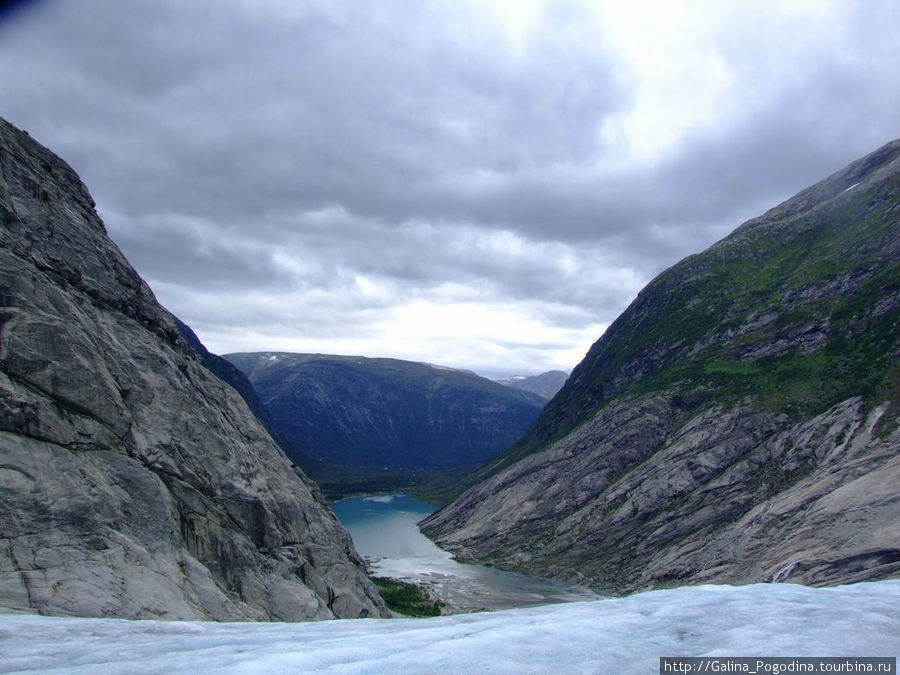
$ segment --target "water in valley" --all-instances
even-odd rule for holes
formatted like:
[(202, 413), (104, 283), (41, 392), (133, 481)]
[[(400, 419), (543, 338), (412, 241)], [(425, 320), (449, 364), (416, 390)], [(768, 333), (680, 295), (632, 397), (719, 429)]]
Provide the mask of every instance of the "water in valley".
[(357, 551), (367, 559), (373, 575), (395, 578), (427, 586), (452, 610), (469, 611), (531, 606), (562, 602), (597, 599), (601, 596), (587, 589), (569, 586), (555, 581), (500, 570), (484, 566), (459, 563), (447, 552), (439, 548), (419, 531), (417, 523), (437, 509), (432, 505), (415, 500), (403, 494), (347, 498), (332, 505), (333, 510), (351, 534)]

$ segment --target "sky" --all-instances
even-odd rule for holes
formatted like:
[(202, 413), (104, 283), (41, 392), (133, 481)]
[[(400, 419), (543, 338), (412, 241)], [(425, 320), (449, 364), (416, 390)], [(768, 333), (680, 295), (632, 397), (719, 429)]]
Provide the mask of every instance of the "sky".
[(675, 2), (559, 0), (41, 0), (0, 13), (0, 114), (69, 161), (91, 191), (109, 233), (166, 307), (189, 324), (214, 353), (273, 350), (394, 357), (465, 368), (496, 376), (571, 369), (644, 285), (665, 268), (717, 241), (742, 223), (900, 134), (900, 3), (882, 0), (691, 1)]

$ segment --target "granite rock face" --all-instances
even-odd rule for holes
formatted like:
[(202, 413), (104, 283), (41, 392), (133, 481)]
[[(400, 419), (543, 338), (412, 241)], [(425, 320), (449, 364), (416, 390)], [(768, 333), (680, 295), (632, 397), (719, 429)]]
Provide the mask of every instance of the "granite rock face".
[(707, 251), (678, 263), (651, 282), (594, 346), (522, 440), (478, 474), (479, 482), (424, 522), (423, 531), (461, 558), (582, 583), (619, 593), (690, 583), (745, 583), (776, 580), (822, 585), (900, 576), (900, 365), (900, 141), (894, 141), (745, 225)]
[(182, 337), (171, 314), (164, 310), (108, 237), (78, 176), (60, 159), (5, 121), (0, 124), (0, 609), (53, 614), (139, 618), (242, 620), (295, 620), (384, 615), (386, 611), (356, 555), (347, 534), (307, 479), (296, 472), (235, 390), (210, 373)]
[(256, 418), (275, 441), (284, 449), (270, 414), (246, 375), (224, 358), (218, 355), (209, 352), (191, 328), (177, 317), (173, 317), (182, 337), (200, 358), (201, 363), (218, 378), (236, 390), (245, 401)]
[(656, 396), (609, 406), (582, 427), (544, 452), (529, 456), (482, 483), (427, 521), (425, 530), (461, 558), (623, 592), (690, 583), (751, 583), (776, 579), (826, 585), (900, 575), (900, 498), (895, 487), (900, 479), (900, 436), (896, 430), (884, 439), (873, 432), (888, 404), (866, 412), (861, 398), (850, 399), (809, 420), (793, 425), (785, 416), (758, 412), (748, 407), (708, 410), (678, 424), (679, 410), (669, 398)]

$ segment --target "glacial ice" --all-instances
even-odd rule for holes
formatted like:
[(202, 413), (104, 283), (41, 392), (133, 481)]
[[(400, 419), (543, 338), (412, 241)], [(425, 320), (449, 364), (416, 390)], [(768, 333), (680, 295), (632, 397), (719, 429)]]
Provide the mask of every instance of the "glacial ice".
[(900, 652), (900, 579), (820, 589), (790, 584), (760, 584), (740, 587), (704, 586), (654, 591), (620, 598), (427, 619), (362, 619), (290, 624), (140, 621), (47, 617), (18, 614), (0, 614), (0, 672), (105, 673), (319, 673), (656, 673), (659, 656), (897, 656)]

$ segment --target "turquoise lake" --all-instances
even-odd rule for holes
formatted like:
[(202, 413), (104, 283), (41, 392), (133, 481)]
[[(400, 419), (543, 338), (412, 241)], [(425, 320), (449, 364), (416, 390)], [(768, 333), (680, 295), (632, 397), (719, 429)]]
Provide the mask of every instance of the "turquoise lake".
[(451, 554), (439, 548), (419, 531), (417, 523), (437, 509), (432, 505), (415, 500), (404, 494), (350, 497), (332, 505), (333, 510), (352, 536), (356, 549), (368, 562), (373, 574), (428, 585), (448, 606), (460, 611), (473, 611), (481, 609), (502, 609), (581, 600), (594, 600), (602, 596), (590, 590), (553, 581), (500, 570), (480, 565), (463, 564), (454, 560)]

